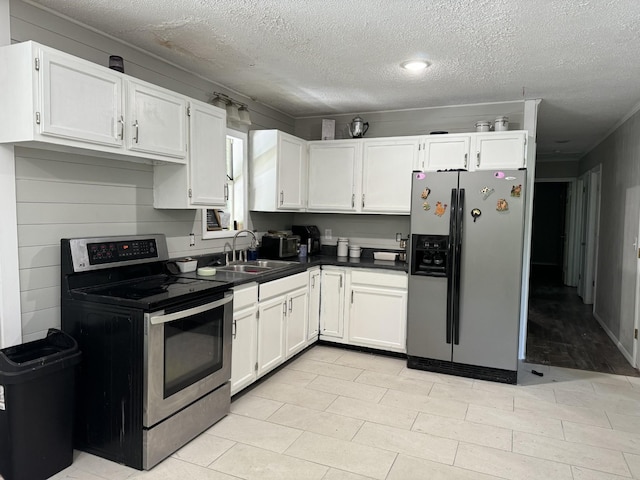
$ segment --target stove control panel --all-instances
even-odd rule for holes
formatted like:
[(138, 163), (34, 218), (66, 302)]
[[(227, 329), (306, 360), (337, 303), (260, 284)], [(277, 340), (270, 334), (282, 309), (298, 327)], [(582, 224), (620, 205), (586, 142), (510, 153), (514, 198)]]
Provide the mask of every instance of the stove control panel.
[(96, 243), (91, 243), (87, 244), (89, 263), (93, 265), (118, 262), (126, 260), (133, 260), (153, 258), (157, 257), (158, 253), (155, 239), (142, 239), (144, 240), (123, 241)]

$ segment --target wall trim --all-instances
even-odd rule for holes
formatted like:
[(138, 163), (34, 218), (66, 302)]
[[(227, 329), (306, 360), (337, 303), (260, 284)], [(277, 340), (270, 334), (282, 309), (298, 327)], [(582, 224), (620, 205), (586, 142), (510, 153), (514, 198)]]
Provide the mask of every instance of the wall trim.
[(593, 315), (600, 325), (610, 338), (615, 345), (630, 364), (632, 366), (634, 366), (633, 356), (628, 352), (617, 338), (604, 322), (600, 316), (594, 311)]

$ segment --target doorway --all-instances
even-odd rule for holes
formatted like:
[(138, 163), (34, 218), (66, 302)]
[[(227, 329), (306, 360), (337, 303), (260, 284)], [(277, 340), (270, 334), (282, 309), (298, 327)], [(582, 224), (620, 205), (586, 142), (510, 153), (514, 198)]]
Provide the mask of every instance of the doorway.
[(563, 179), (556, 181), (537, 181), (534, 189), (529, 301), (527, 328), (526, 361), (531, 363), (628, 375), (638, 375), (637, 371), (631, 366), (593, 316), (593, 305), (598, 234), (599, 200), (599, 168), (596, 172), (589, 172), (577, 179)]

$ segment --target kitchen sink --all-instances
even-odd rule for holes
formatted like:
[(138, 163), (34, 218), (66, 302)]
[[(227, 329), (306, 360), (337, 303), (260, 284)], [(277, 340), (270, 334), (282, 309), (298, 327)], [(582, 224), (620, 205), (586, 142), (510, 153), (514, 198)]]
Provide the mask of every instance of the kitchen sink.
[(255, 261), (237, 262), (224, 266), (218, 268), (218, 270), (223, 271), (237, 272), (253, 274), (257, 274), (267, 272), (276, 269), (286, 268), (297, 263), (295, 262), (272, 260), (257, 260)]

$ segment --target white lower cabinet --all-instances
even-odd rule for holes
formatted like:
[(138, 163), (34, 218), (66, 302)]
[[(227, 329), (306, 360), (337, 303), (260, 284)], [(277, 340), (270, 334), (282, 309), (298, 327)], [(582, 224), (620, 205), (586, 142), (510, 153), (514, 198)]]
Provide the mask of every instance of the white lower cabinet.
[(307, 340), (309, 293), (309, 288), (306, 286), (287, 294), (286, 299), (287, 303), (286, 318), (286, 325), (285, 358), (289, 358), (304, 349), (307, 344)]
[(258, 308), (258, 343), (257, 362), (258, 366), (257, 373), (258, 377), (268, 372), (284, 361), (285, 357), (284, 340), (284, 325), (286, 306), (285, 296), (281, 295), (269, 300), (260, 302)]
[(358, 345), (398, 352), (406, 353), (406, 327), (407, 293), (408, 278), (405, 272), (387, 272), (358, 270), (354, 269), (351, 273), (349, 299), (350, 303), (349, 312), (348, 339), (350, 344)]
[(320, 319), (320, 339), (332, 341), (341, 341), (344, 336), (344, 305), (347, 269), (343, 268), (339, 268), (323, 267), (321, 277), (321, 296)]
[(320, 267), (316, 267), (309, 270), (309, 308), (307, 334), (307, 346), (318, 340), (320, 323), (321, 282), (321, 271)]
[(257, 311), (258, 289), (257, 283), (251, 283), (234, 288), (234, 305), (232, 335), (231, 395), (233, 395), (255, 381), (257, 377), (256, 365), (257, 349)]

